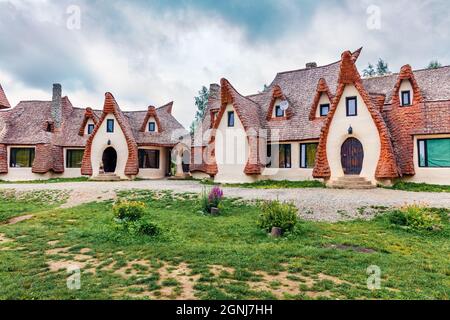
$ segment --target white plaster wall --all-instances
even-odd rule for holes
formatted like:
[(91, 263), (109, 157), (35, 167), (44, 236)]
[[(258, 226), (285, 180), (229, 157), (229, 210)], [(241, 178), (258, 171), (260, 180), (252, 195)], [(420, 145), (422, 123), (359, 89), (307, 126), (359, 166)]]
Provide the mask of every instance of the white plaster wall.
[[(123, 132), (117, 120), (112, 113), (108, 114), (93, 138), (91, 153), (91, 161), (94, 177), (99, 174), (99, 170), (103, 155), (104, 150), (109, 147), (113, 147), (117, 153), (117, 164), (115, 174), (123, 179), (129, 178), (124, 173), (126, 164), (128, 157), (128, 146)], [(114, 119), (114, 133), (107, 133), (106, 127), (107, 127), (107, 119)], [(108, 140), (111, 140), (111, 145), (108, 145)]]
[(320, 98), (319, 101), (318, 105), (316, 107), (316, 118), (320, 118), (321, 117), (320, 112), (320, 105), (325, 104), (330, 104), (330, 109), (331, 107), (331, 103), (329, 99), (327, 94), (323, 93), (322, 93)]
[(279, 164), (278, 153), (273, 155), (273, 163), (272, 168), (265, 168), (258, 180), (281, 180), (296, 181), (311, 180), (315, 180), (312, 175), (313, 171), (313, 168), (300, 168), (300, 143), (318, 143), (318, 140), (309, 140), (307, 141), (298, 141), (284, 142), (279, 144), (291, 144), (291, 164), (292, 168), (275, 168)]
[(207, 174), (203, 172), (197, 171), (191, 172), (191, 174), (194, 180), (195, 179), (199, 180), (206, 179), (210, 178), (211, 177)]
[[(215, 181), (223, 183), (246, 182), (252, 182), (256, 180), (256, 177), (247, 175), (244, 172), (245, 167), (249, 156), (249, 147), (247, 135), (235, 109), (231, 104), (226, 107), (225, 112), (220, 122), (216, 133), (215, 146), (215, 152), (218, 169), (218, 173), (215, 177)], [(235, 126), (231, 128), (228, 127), (228, 111), (235, 111)]]
[[(366, 106), (361, 96), (353, 85), (347, 85), (338, 105), (332, 121), (330, 127), (327, 140), (327, 155), (331, 172), (330, 182), (331, 182), (344, 175), (341, 162), (341, 148), (346, 139), (350, 137), (354, 137), (362, 143), (364, 152), (363, 168), (360, 176), (369, 179), (373, 184), (377, 183), (375, 176), (376, 169), (380, 156), (381, 143), (378, 131), (373, 119)], [(352, 97), (357, 96), (357, 116), (351, 117), (346, 117), (346, 97)], [(348, 131), (350, 124), (353, 128), (353, 134), (349, 136)]]
[(165, 177), (166, 175), (167, 168), (168, 164), (168, 160), (167, 149), (162, 147), (141, 147), (138, 149), (153, 150), (159, 150), (160, 152), (160, 157), (159, 161), (160, 165), (159, 169), (144, 169), (140, 168), (137, 177), (143, 179), (161, 179)]
[(411, 105), (412, 103), (414, 98), (414, 94), (412, 86), (410, 81), (408, 80), (403, 80), (401, 83), (399, 91), (399, 98), (400, 104), (402, 103), (402, 99), (401, 95), (402, 91), (410, 91), (410, 95)]
[(445, 185), (450, 185), (450, 168), (427, 168), (419, 167), (418, 152), (418, 140), (422, 139), (443, 138), (450, 138), (450, 133), (445, 135), (420, 135), (414, 137), (414, 159), (415, 175), (410, 177), (403, 178), (403, 180), (410, 182), (423, 183)]
[(160, 132), (159, 131), (159, 129), (155, 118), (154, 117), (150, 117), (146, 125), (146, 132), (149, 132), (149, 124), (150, 122), (154, 122), (155, 124), (155, 129), (154, 133)]

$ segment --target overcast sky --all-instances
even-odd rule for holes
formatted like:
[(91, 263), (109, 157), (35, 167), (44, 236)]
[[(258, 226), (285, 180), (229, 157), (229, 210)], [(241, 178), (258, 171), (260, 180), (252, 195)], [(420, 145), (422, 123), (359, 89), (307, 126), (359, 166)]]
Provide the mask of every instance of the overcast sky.
[(51, 83), (62, 83), (64, 93), (76, 107), (102, 107), (105, 92), (112, 92), (123, 110), (143, 110), (149, 105), (160, 106), (174, 99), (174, 115), (187, 127), (192, 120), (195, 109), (193, 98), (202, 86), (217, 82), (224, 76), (243, 94), (255, 93), (271, 82), (277, 72), (301, 68), (308, 62), (315, 61), (320, 65), (337, 61), (343, 51), (365, 47), (358, 63), (360, 69), (382, 57), (388, 62), (391, 70), (397, 72), (402, 65), (409, 63), (416, 69), (424, 68), (431, 60), (437, 59), (444, 65), (450, 64), (450, 5), (448, 0), (343, 1), (277, 0), (153, 0), (142, 1), (47, 0), (0, 0), (0, 82), (13, 106), (21, 100), (51, 99)]

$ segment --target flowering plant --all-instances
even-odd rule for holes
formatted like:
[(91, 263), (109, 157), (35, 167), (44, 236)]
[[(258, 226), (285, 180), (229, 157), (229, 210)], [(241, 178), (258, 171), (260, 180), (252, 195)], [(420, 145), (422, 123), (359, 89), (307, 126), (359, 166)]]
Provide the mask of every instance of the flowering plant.
[(223, 190), (219, 188), (221, 187), (215, 186), (216, 187), (212, 188), (209, 194), (208, 199), (210, 207), (218, 207), (223, 197)]

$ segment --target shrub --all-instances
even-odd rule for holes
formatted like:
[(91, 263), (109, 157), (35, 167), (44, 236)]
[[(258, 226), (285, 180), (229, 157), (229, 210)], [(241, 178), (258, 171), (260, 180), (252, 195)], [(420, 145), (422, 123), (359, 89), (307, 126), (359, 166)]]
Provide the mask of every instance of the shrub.
[(270, 232), (273, 227), (281, 228), (284, 232), (289, 232), (293, 230), (298, 221), (298, 210), (294, 204), (290, 202), (270, 201), (266, 201), (261, 204), (261, 213), (258, 220), (258, 226), (268, 232)]
[(159, 234), (160, 232), (160, 228), (155, 224), (151, 222), (147, 221), (137, 221), (133, 223), (134, 225), (134, 229), (132, 232), (136, 234), (144, 235), (149, 236), (155, 236)]
[(124, 221), (136, 221), (140, 219), (144, 215), (145, 211), (145, 204), (141, 202), (131, 201), (121, 201), (114, 204), (113, 209), (114, 216), (118, 219)]
[(429, 208), (415, 204), (406, 206), (392, 212), (388, 217), (390, 223), (396, 225), (401, 226), (407, 229), (424, 230), (433, 231), (437, 230), (441, 230), (443, 226), (441, 217), (439, 214), (435, 213)]
[(212, 207), (220, 208), (220, 205), (223, 199), (223, 190), (222, 190), (217, 186), (213, 187), (208, 193), (207, 189), (203, 189), (200, 199), (200, 202), (201, 210), (206, 213), (209, 213)]

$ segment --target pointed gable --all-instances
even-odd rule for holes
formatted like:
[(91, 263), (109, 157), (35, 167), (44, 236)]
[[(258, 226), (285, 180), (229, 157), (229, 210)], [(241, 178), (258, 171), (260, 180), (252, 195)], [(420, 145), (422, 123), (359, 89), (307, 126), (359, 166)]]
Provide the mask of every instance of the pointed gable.
[(320, 78), (319, 81), (317, 85), (316, 93), (311, 109), (310, 113), (309, 118), (312, 122), (315, 118), (316, 120), (317, 109), (319, 106), (319, 102), (323, 94), (325, 94), (328, 98), (331, 104), (333, 97), (329, 88), (324, 78)]
[(11, 108), (10, 104), (2, 87), (0, 83), (0, 109), (6, 109)]
[(138, 164), (138, 151), (137, 144), (132, 133), (128, 120), (120, 109), (115, 99), (111, 93), (106, 93), (103, 112), (93, 132), (88, 138), (83, 158), (81, 171), (83, 175), (92, 175), (93, 173), (91, 161), (91, 154), (92, 144), (97, 132), (109, 113), (113, 114), (124, 134), (128, 149), (128, 159), (125, 168), (125, 175), (137, 175), (139, 171)]
[[(148, 121), (152, 118), (154, 118), (157, 126), (157, 132), (159, 133), (163, 132), (163, 129), (161, 123), (157, 114), (156, 108), (153, 106), (149, 106), (148, 109), (147, 113), (142, 124), (141, 129), (140, 127), (140, 132), (145, 132), (147, 131), (147, 127)], [(171, 106), (170, 109), (171, 111)]]
[(293, 115), (293, 109), (291, 105), (286, 97), (283, 93), (281, 88), (279, 85), (275, 85), (272, 90), (272, 95), (269, 106), (266, 118), (268, 122), (269, 121), (276, 118), (273, 117), (273, 110), (275, 106), (276, 101), (279, 100), (287, 101), (289, 104), (288, 108), (285, 111), (285, 119), (291, 119)]
[(314, 178), (329, 178), (331, 175), (327, 154), (326, 145), (330, 126), (340, 100), (343, 94), (346, 85), (354, 85), (356, 89), (362, 98), (377, 128), (380, 138), (381, 146), (380, 155), (375, 174), (376, 178), (395, 178), (399, 176), (399, 170), (393, 150), (388, 129), (381, 114), (377, 108), (373, 103), (368, 93), (365, 89), (362, 83), (361, 78), (355, 64), (353, 56), (349, 50), (343, 53), (340, 67), (340, 71), (337, 91), (331, 107), (329, 115), (322, 130), (317, 155), (316, 164), (313, 173)]
[(89, 120), (92, 120), (94, 124), (95, 125), (96, 125), (98, 121), (97, 117), (94, 113), (92, 109), (93, 108), (88, 107), (85, 111), (83, 121), (80, 128), (79, 133), (80, 136), (84, 136), (85, 130), (85, 128)]
[(406, 65), (402, 67), (393, 90), (392, 100), (392, 104), (395, 105), (400, 104), (400, 88), (403, 81), (410, 81), (413, 91), (413, 99), (412, 104), (420, 104), (423, 100), (422, 95), (418, 84), (415, 78), (414, 74), (410, 65)]

